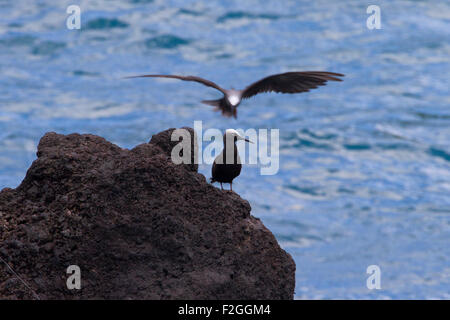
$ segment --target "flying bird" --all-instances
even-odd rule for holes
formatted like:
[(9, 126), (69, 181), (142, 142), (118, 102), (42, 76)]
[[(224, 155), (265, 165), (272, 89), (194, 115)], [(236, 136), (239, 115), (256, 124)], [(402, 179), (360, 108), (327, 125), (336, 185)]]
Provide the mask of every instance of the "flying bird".
[(241, 136), (236, 130), (232, 129), (227, 129), (223, 137), (224, 148), (222, 152), (215, 158), (212, 168), (212, 172), (211, 183), (219, 182), (223, 191), (223, 183), (230, 183), (230, 189), (232, 192), (232, 183), (233, 179), (240, 175), (242, 166), (236, 144), (237, 140), (243, 140), (248, 142), (253, 144), (253, 142)]
[(342, 81), (339, 77), (343, 77), (343, 74), (330, 72), (318, 71), (305, 71), (303, 72), (289, 72), (268, 76), (248, 86), (242, 90), (237, 90), (233, 89), (227, 90), (222, 88), (212, 81), (195, 76), (167, 75), (150, 74), (146, 75), (130, 76), (125, 78), (171, 78), (186, 81), (194, 81), (215, 89), (220, 91), (223, 95), (222, 99), (212, 100), (203, 100), (202, 103), (209, 105), (214, 106), (216, 111), (221, 111), (224, 116), (237, 118), (237, 108), (243, 99), (247, 99), (261, 93), (269, 92), (284, 93), (296, 93), (307, 92), (312, 89), (325, 85), (327, 81)]

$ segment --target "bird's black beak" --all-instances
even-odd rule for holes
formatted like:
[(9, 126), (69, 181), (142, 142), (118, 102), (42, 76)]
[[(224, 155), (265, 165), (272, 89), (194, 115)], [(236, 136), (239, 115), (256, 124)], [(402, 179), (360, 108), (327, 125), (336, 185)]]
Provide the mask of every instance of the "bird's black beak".
[(244, 139), (245, 141), (253, 144), (253, 142), (248, 139)]

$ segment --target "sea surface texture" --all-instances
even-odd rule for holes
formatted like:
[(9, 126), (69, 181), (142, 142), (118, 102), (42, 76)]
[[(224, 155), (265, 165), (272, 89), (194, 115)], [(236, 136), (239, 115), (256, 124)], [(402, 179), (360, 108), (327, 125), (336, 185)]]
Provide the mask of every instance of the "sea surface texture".
[[(45, 132), (98, 134), (126, 149), (149, 140), (152, 134), (173, 127), (193, 126), (195, 120), (202, 121), (203, 129), (279, 129), (279, 171), (274, 175), (260, 175), (261, 165), (245, 165), (232, 189), (250, 202), (253, 216), (259, 217), (297, 262), (295, 299), (450, 299), (450, 1), (376, 1), (381, 10), (381, 29), (367, 29), (367, 1), (161, 1), (157, 0), (101, 1), (0, 0), (0, 188), (18, 186), (35, 157), (38, 141)], [(266, 75), (295, 70), (324, 70), (345, 73), (344, 80), (298, 95), (261, 94), (239, 105), (238, 119), (224, 118), (199, 101), (221, 97), (219, 92), (196, 83), (151, 79), (121, 79), (125, 76), (146, 73), (197, 75), (213, 80), (225, 87), (242, 88)], [(69, 30), (66, 25), (67, 7), (73, 3), (81, 8), (81, 29)], [(381, 289), (367, 289), (367, 268), (375, 264), (381, 271)], [(210, 178), (210, 165), (202, 164), (199, 171)]]

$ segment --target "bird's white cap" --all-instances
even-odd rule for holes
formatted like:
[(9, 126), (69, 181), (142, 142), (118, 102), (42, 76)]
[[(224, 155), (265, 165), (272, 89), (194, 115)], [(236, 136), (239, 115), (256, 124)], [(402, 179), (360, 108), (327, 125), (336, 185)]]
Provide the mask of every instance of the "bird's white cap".
[(242, 137), (241, 136), (235, 129), (227, 129), (225, 132), (226, 135), (233, 135), (238, 137)]
[(236, 140), (244, 140), (251, 143), (254, 143), (240, 135), (235, 129), (228, 129), (225, 131), (225, 135), (228, 136), (234, 136), (238, 139)]

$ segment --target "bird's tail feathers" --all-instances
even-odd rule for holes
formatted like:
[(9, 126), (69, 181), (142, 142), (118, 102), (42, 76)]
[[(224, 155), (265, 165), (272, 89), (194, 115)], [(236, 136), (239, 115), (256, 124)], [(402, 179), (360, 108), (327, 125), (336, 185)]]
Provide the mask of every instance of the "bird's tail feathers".
[(233, 116), (235, 119), (237, 116), (236, 108), (233, 110), (227, 105), (223, 98), (222, 99), (214, 100), (206, 100), (200, 101), (203, 103), (208, 105), (215, 106), (214, 111), (221, 111), (223, 116), (229, 117)]
[(219, 100), (205, 100), (201, 101), (202, 103), (220, 108), (221, 102), (222, 99), (217, 99)]

